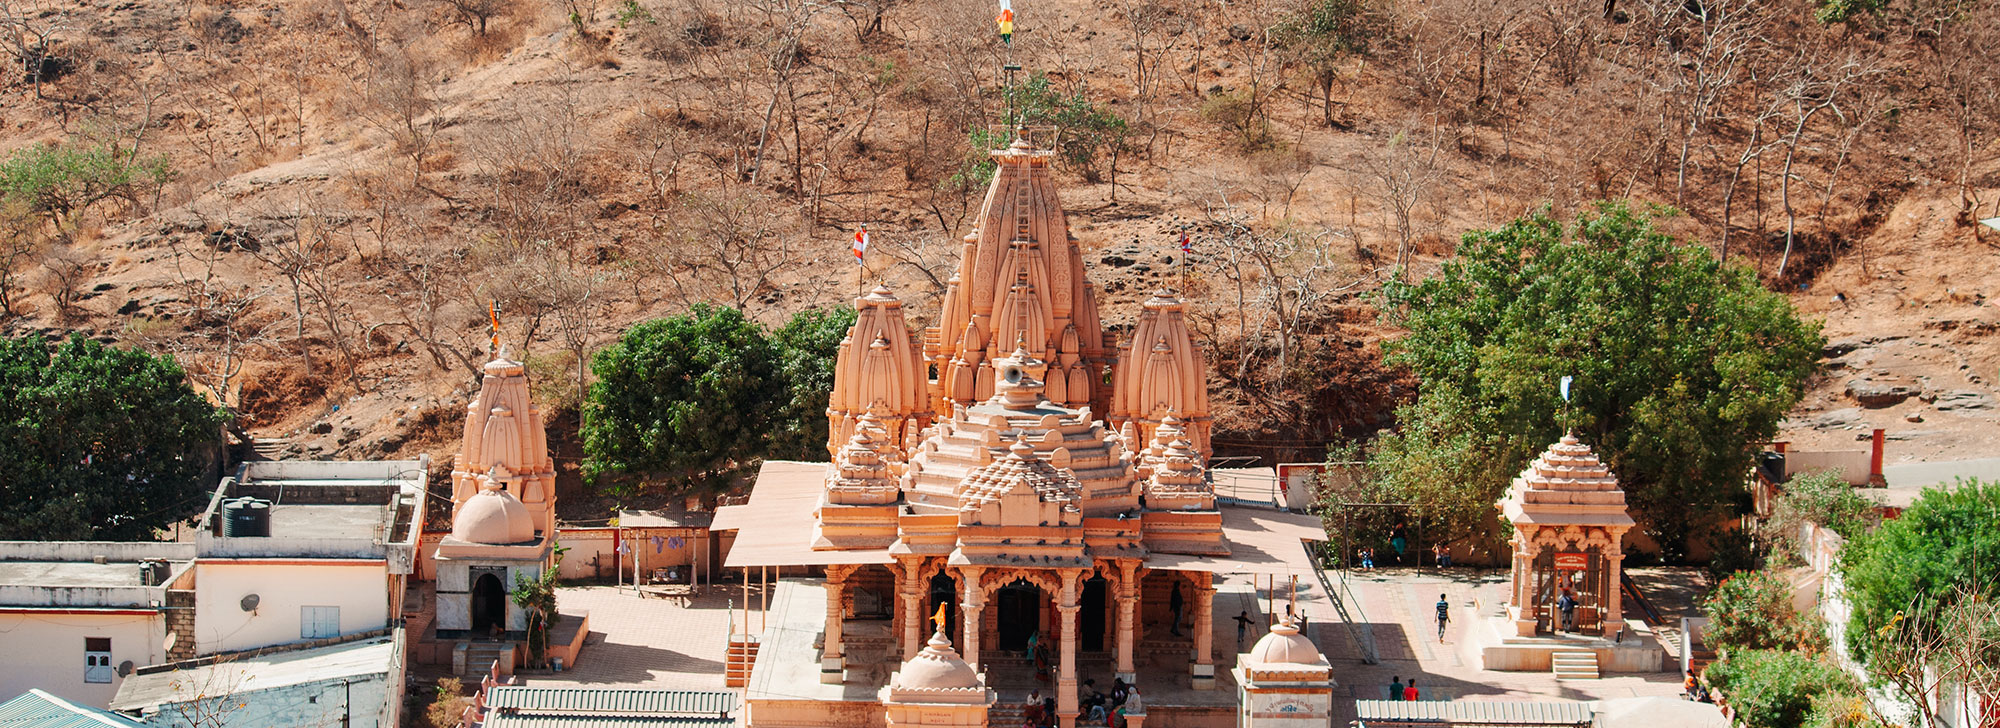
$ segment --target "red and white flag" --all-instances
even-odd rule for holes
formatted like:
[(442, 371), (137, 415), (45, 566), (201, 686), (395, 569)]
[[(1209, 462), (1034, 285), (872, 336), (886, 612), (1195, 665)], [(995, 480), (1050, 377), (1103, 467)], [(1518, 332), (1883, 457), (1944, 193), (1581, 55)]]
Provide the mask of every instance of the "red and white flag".
[(1183, 253), (1193, 253), (1193, 247), (1189, 234), (1184, 231), (1180, 234), (1179, 241), (1180, 248)]
[(864, 224), (854, 235), (854, 242), (852, 246), (852, 250), (857, 260), (857, 264), (864, 263), (864, 254), (869, 244), (869, 235)]

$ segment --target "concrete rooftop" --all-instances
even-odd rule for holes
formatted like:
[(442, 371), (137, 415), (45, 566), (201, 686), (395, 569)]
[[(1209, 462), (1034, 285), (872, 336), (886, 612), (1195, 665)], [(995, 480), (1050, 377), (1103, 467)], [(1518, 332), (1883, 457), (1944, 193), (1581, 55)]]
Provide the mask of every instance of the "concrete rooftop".
[(379, 505), (370, 506), (303, 504), (278, 504), (271, 508), (271, 537), (276, 539), (293, 538), (315, 538), (363, 539), (376, 537), (384, 525), (385, 508)]
[(87, 562), (35, 562), (0, 562), (0, 585), (83, 587), (143, 587), (138, 562), (113, 562), (102, 564)]

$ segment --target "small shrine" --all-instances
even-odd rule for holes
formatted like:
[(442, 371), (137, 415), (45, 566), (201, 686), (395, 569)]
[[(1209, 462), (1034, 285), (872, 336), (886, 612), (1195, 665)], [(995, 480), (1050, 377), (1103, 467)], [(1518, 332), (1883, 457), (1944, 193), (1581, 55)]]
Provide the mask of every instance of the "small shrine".
[(1572, 435), (1567, 435), (1534, 460), (1514, 482), (1498, 508), (1512, 525), (1512, 579), (1508, 611), (1518, 637), (1551, 634), (1565, 627), (1557, 604), (1566, 590), (1575, 601), (1573, 632), (1611, 637), (1622, 628), (1621, 591), (1622, 537), (1635, 523), (1628, 513), (1624, 493), (1616, 479), (1588, 446)]
[(941, 616), (936, 619), (940, 628), (929, 640), (926, 646), (903, 664), (900, 670), (892, 674), (879, 694), (888, 726), (941, 726), (960, 727), (987, 726), (988, 710), (996, 701), (996, 693), (987, 687), (984, 676), (974, 670), (953, 648), (943, 631), (944, 620)]
[(453, 528), (437, 547), (437, 636), (442, 639), (496, 639), (519, 642), (527, 638), (528, 614), (508, 597), (518, 578), (537, 578), (551, 563), (555, 534), (554, 462), (550, 456), (541, 414), (531, 401), (524, 364), (508, 359), (504, 350), (485, 366), (480, 391), (468, 408), (461, 450), (454, 460), (452, 475)]
[(1331, 665), (1309, 639), (1290, 621), (1280, 621), (1248, 651), (1240, 656), (1233, 671), (1238, 687), (1238, 726), (1246, 728), (1315, 728), (1327, 725), (1333, 708)]

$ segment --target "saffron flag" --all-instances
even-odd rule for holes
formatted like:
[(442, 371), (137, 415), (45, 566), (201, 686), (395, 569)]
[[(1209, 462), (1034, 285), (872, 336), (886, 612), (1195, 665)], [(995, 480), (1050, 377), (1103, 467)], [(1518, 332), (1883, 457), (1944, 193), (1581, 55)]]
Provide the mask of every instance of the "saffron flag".
[(864, 255), (869, 243), (869, 235), (864, 224), (855, 234), (852, 250), (857, 260), (857, 264), (862, 264), (864, 261)]
[(1184, 231), (1180, 234), (1179, 242), (1180, 248), (1183, 253), (1192, 253), (1192, 244), (1190, 236)]
[(999, 26), (999, 33), (1004, 43), (1011, 44), (1011, 37), (1014, 31), (1014, 15), (1009, 1), (1002, 0), (1000, 13), (996, 19)]

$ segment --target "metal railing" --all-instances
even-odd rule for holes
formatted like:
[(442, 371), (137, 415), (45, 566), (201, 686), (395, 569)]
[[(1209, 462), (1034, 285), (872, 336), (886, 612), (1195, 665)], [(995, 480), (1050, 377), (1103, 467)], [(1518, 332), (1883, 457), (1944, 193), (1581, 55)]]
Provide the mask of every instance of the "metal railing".
[[(1361, 652), (1363, 662), (1370, 665), (1379, 664), (1380, 660), (1371, 625), (1356, 619), (1354, 615), (1363, 615), (1358, 602), (1347, 583), (1345, 567), (1338, 569), (1339, 585), (1337, 590), (1327, 574), (1329, 570), (1315, 566), (1314, 571), (1323, 589), (1337, 613), (1350, 638)], [(1325, 542), (1321, 542), (1322, 547), (1319, 551), (1324, 552)], [(1350, 601), (1354, 602), (1352, 609), (1347, 605)]]

